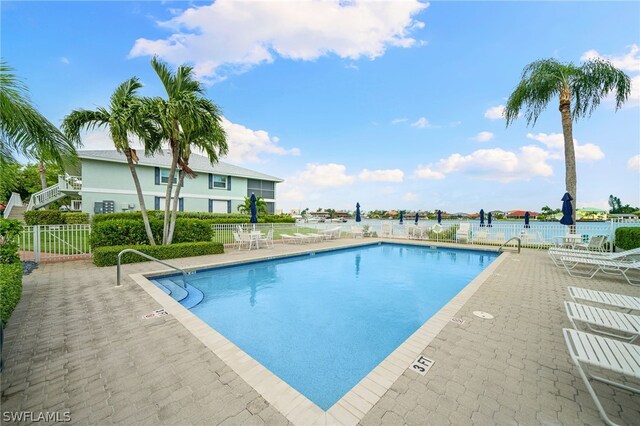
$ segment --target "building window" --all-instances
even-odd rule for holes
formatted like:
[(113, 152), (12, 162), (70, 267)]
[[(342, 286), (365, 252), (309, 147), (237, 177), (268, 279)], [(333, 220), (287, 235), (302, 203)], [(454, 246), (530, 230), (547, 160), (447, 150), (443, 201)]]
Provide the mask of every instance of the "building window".
[(213, 187), (217, 189), (226, 189), (227, 187), (227, 176), (215, 175), (213, 175)]
[[(168, 183), (169, 175), (169, 170), (165, 169), (160, 169), (160, 181), (163, 185)], [(176, 184), (177, 182), (178, 175), (177, 171), (174, 175), (173, 183)]]
[(275, 199), (275, 182), (271, 181), (258, 180), (252, 179), (248, 179), (247, 184), (247, 196), (250, 197), (252, 193), (265, 199)]

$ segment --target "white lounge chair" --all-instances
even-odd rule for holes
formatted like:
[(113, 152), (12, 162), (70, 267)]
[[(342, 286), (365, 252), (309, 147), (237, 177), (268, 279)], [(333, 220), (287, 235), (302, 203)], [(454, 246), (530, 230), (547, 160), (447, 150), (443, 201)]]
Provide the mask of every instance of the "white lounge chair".
[(616, 425), (608, 416), (591, 385), (591, 380), (596, 380), (625, 390), (634, 393), (640, 393), (640, 389), (600, 376), (594, 375), (589, 371), (589, 367), (594, 367), (633, 379), (640, 380), (640, 346), (627, 343), (570, 329), (564, 328), (563, 332), (570, 356), (606, 424), (611, 425)]
[[(640, 286), (640, 281), (631, 279), (628, 274), (631, 270), (640, 272), (640, 261), (631, 261), (617, 260), (599, 259), (587, 257), (567, 257), (560, 258), (562, 263), (569, 274), (574, 277), (591, 278), (599, 271), (606, 274), (622, 275), (630, 285), (636, 286)], [(585, 272), (576, 272), (576, 266), (587, 266), (591, 268)]]
[(585, 301), (610, 306), (625, 310), (629, 312), (636, 311), (640, 311), (640, 297), (636, 297), (614, 293), (605, 292), (577, 287), (573, 287), (569, 286), (568, 291), (569, 295), (573, 301)]
[(280, 236), (283, 241), (283, 242), (288, 243), (300, 244), (300, 243), (304, 242), (304, 239), (297, 236), (292, 235), (283, 233), (281, 233)]
[(456, 242), (465, 241), (465, 242), (469, 242), (470, 227), (470, 223), (461, 223), (459, 227), (456, 231)]
[(326, 237), (324, 238), (326, 239), (335, 239), (340, 238), (341, 232), (341, 227), (337, 227), (326, 230), (322, 230), (318, 232)]
[(640, 258), (640, 248), (637, 248), (621, 252), (595, 252), (578, 249), (552, 247), (547, 251), (552, 260), (557, 266), (561, 267), (563, 266), (561, 260), (562, 257), (581, 257), (611, 260), (633, 260), (634, 256)]
[[(640, 316), (623, 313), (595, 307), (565, 301), (564, 305), (568, 317), (575, 330), (580, 330), (576, 323), (584, 324), (588, 330), (595, 333), (617, 338), (633, 343), (640, 335)], [(604, 328), (609, 329), (620, 333), (609, 332), (601, 329)]]
[(297, 233), (293, 233), (293, 236), (300, 238), (304, 243), (310, 243), (316, 241), (316, 237), (313, 235), (318, 235), (316, 234), (307, 234)]

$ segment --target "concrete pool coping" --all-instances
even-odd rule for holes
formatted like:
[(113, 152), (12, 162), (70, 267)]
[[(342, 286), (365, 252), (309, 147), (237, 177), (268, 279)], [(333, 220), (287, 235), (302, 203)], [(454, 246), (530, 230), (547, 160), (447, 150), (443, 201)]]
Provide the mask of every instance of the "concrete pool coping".
[[(358, 423), (391, 387), (396, 380), (408, 369), (413, 361), (417, 358), (479, 288), (511, 254), (504, 251), (453, 298), (379, 364), (327, 411), (323, 410), (247, 354), (234, 344), (153, 284), (147, 278), (174, 272), (170, 269), (157, 270), (146, 273), (129, 274), (130, 278), (139, 285), (170, 314), (208, 348), (238, 374), (245, 382), (259, 393), (270, 404), (294, 424), (335, 424), (354, 425)], [(331, 251), (386, 242), (396, 244), (450, 248), (478, 251), (493, 251), (479, 248), (458, 247), (430, 242), (404, 241), (377, 239), (373, 241), (366, 241), (319, 249), (309, 245), (307, 250), (274, 256), (267, 254), (263, 256), (241, 261), (230, 261), (214, 262), (204, 265), (188, 266), (187, 270), (214, 268), (302, 255), (314, 252)]]

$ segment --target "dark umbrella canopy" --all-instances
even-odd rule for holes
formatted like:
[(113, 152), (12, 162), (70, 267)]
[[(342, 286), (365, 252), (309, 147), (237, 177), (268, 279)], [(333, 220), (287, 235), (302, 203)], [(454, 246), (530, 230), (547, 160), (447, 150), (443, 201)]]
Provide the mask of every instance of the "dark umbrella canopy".
[(359, 201), (356, 205), (356, 214), (355, 221), (357, 222), (361, 222), (361, 218), (360, 207)]
[(560, 221), (561, 224), (566, 225), (574, 225), (572, 217), (573, 211), (571, 203), (573, 199), (567, 191), (562, 198), (563, 203), (562, 206), (562, 211), (563, 215)]
[(531, 226), (529, 225), (530, 219), (530, 214), (527, 210), (524, 215), (525, 227), (525, 228), (529, 228)]
[(404, 215), (404, 211), (400, 211), (400, 216), (399, 223), (402, 224), (403, 224)]
[(479, 213), (480, 217), (480, 226), (483, 227), (485, 226), (485, 222), (484, 224), (485, 218), (485, 213), (483, 209), (481, 209)]
[(250, 198), (250, 208), (251, 216), (250, 223), (256, 223), (258, 222), (257, 215), (256, 196), (252, 193), (251, 197)]
[(416, 211), (415, 218), (415, 223), (417, 226), (419, 218), (419, 215)]
[(492, 227), (492, 214), (490, 211), (487, 216), (487, 227)]
[(438, 224), (440, 224), (442, 219), (441, 212), (442, 214), (441, 210), (438, 210), (437, 215), (437, 220)]

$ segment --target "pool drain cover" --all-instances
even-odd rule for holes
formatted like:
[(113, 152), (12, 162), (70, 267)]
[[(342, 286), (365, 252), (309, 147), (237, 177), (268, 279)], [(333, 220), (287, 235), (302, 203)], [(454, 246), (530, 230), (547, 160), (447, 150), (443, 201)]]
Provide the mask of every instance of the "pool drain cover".
[(483, 319), (493, 319), (494, 317), (494, 316), (488, 313), (481, 311), (474, 311), (473, 313), (474, 315)]

